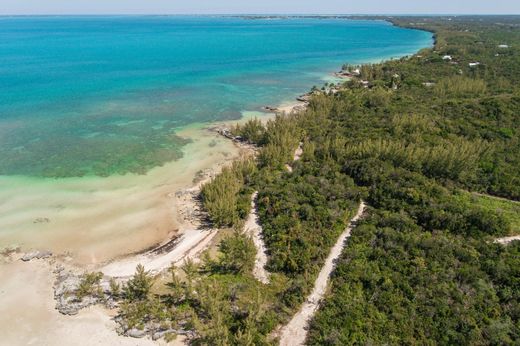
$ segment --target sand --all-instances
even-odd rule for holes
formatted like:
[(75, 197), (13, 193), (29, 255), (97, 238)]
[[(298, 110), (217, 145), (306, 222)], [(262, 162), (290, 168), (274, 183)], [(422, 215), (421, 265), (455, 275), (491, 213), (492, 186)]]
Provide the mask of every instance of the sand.
[[(95, 345), (112, 345), (145, 346), (166, 344), (162, 342), (154, 342), (148, 339), (136, 339), (119, 336), (115, 331), (116, 324), (111, 319), (110, 312), (100, 307), (93, 307), (83, 310), (77, 316), (65, 316), (58, 313), (54, 308), (55, 304), (52, 287), (54, 276), (49, 262), (43, 260), (27, 262), (27, 263), (17, 260), (7, 264), (0, 264), (0, 305), (2, 309), (0, 316), (0, 344), (13, 346), (22, 345), (43, 345), (47, 346), (62, 345), (88, 346)], [(169, 345), (183, 345), (182, 340), (179, 339)]]
[[(195, 228), (180, 217), (181, 206), (175, 192), (194, 186), (193, 178), (198, 171), (206, 169), (216, 170), (240, 156), (243, 150), (227, 140), (200, 127), (185, 130), (180, 133), (195, 140), (186, 147), (185, 158), (154, 169), (145, 175), (129, 175), (104, 178), (34, 179), (14, 177), (0, 177), (0, 249), (12, 244), (19, 244), (24, 252), (30, 249), (48, 249), (59, 255), (51, 261), (69, 259), (66, 265), (77, 268), (96, 269), (109, 261), (113, 267), (107, 267), (110, 275), (125, 276), (133, 274), (136, 264), (142, 261), (149, 268), (159, 270), (169, 267), (171, 263), (198, 255), (210, 242), (216, 231), (205, 231)], [(135, 339), (118, 336), (109, 312), (100, 307), (89, 308), (72, 317), (59, 314), (55, 309), (52, 285), (55, 278), (48, 260), (35, 260), (26, 263), (18, 260), (0, 264), (0, 345), (154, 345), (161, 344), (147, 339)], [(168, 253), (143, 261), (143, 255), (125, 257), (129, 254), (151, 247), (177, 234), (179, 229), (185, 230), (180, 246)]]
[(109, 276), (122, 278), (132, 276), (135, 272), (137, 264), (143, 265), (145, 269), (153, 274), (157, 274), (169, 268), (173, 264), (180, 267), (187, 259), (197, 260), (199, 255), (209, 246), (213, 238), (217, 235), (218, 231), (213, 229), (209, 230), (197, 229), (193, 229), (184, 231), (179, 242), (172, 251), (159, 255), (150, 255), (146, 254), (134, 256), (124, 259), (112, 262), (105, 266), (97, 269)]
[(513, 236), (501, 238), (496, 239), (494, 242), (497, 243), (504, 245), (506, 245), (514, 241), (520, 241), (520, 235), (516, 236)]
[(184, 159), (153, 169), (145, 175), (128, 174), (123, 176), (55, 179), (35, 179), (16, 177), (0, 177), (0, 248), (17, 243), (25, 250), (34, 249), (51, 250), (56, 253), (71, 252), (77, 264), (96, 264), (150, 247), (172, 236), (179, 227), (177, 218), (175, 200), (172, 196), (177, 190), (193, 185), (193, 178), (199, 170), (216, 166), (220, 163), (235, 159), (239, 154), (239, 149), (229, 141), (202, 128), (194, 128), (181, 131), (180, 135), (194, 139), (194, 142), (186, 147)]
[(296, 102), (285, 103), (278, 107), (277, 106), (278, 112), (279, 113), (283, 113), (290, 114), (293, 112), (297, 111), (297, 110), (305, 108), (307, 104), (303, 102), (298, 101)]
[[(194, 188), (194, 178), (197, 172), (208, 169), (217, 170), (244, 154), (244, 149), (198, 125), (182, 130), (177, 134), (193, 139), (193, 143), (186, 146), (184, 158), (153, 169), (145, 175), (127, 174), (122, 176), (45, 179), (0, 176), (0, 249), (15, 244), (20, 246), (24, 252), (34, 249), (53, 251), (57, 255), (50, 260), (36, 260), (26, 263), (18, 260), (0, 264), (0, 345), (153, 345), (162, 344), (148, 339), (135, 339), (117, 336), (110, 312), (100, 307), (91, 307), (72, 317), (59, 314), (55, 309), (52, 285), (54, 278), (50, 261), (65, 260), (70, 267), (92, 270), (101, 268), (106, 274), (121, 277), (133, 274), (138, 263), (155, 272), (168, 268), (172, 262), (178, 264), (188, 258), (196, 258), (211, 242), (218, 232), (201, 228), (183, 219), (180, 211), (193, 206), (177, 199), (176, 191)], [(182, 238), (176, 247), (170, 251), (159, 255), (140, 254), (132, 255), (180, 234)], [(273, 116), (247, 111), (242, 121), (254, 116), (265, 121)], [(172, 344), (183, 344), (181, 339)]]

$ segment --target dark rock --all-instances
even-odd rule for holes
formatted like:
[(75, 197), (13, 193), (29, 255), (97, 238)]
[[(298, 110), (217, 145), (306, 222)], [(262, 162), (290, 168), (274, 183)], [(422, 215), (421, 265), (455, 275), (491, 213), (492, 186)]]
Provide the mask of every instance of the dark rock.
[(48, 251), (32, 251), (34, 252), (26, 253), (21, 259), (21, 260), (26, 262), (35, 259), (44, 259), (52, 256), (52, 252)]
[(168, 332), (169, 331), (161, 331), (153, 333), (152, 337), (152, 341), (153, 340), (155, 341), (160, 339), (164, 337)]
[(264, 108), (263, 106), (263, 109), (269, 112), (278, 112), (279, 110), (278, 108), (269, 106), (265, 106)]
[(143, 330), (141, 330), (134, 328), (130, 330), (125, 333), (130, 337), (137, 338), (141, 338), (145, 336), (146, 334), (147, 333)]

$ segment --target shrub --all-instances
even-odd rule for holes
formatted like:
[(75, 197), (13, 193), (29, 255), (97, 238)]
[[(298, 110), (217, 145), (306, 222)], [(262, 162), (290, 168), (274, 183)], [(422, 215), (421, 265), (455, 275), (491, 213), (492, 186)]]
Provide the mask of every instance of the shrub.
[(103, 293), (100, 286), (101, 279), (103, 278), (103, 273), (99, 272), (91, 272), (89, 273), (83, 273), (82, 277), (78, 287), (76, 290), (75, 295), (80, 300), (88, 296), (102, 297)]
[(148, 271), (145, 271), (144, 267), (140, 264), (136, 267), (136, 271), (132, 278), (127, 282), (124, 288), (124, 294), (126, 299), (130, 301), (140, 301), (148, 299), (150, 292), (154, 282), (154, 279)]

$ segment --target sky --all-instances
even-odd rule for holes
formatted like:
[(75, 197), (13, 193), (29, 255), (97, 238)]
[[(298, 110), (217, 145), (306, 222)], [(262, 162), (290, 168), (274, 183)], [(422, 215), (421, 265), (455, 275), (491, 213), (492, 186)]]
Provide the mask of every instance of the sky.
[(247, 13), (266, 14), (520, 14), (520, 0), (354, 0), (217, 0), (0, 0), (0, 15), (60, 14), (243, 14)]

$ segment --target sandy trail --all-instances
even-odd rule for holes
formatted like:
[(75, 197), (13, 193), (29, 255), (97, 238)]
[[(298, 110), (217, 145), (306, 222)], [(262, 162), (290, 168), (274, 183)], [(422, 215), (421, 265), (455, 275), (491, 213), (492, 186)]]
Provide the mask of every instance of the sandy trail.
[(300, 142), (298, 147), (295, 151), (293, 158), (293, 161), (297, 161), (300, 160), (303, 154), (303, 142)]
[[(253, 270), (253, 274), (256, 279), (265, 284), (269, 284), (269, 274), (265, 268), (268, 260), (266, 247), (262, 237), (262, 228), (259, 222), (256, 206), (256, 200), (258, 195), (258, 191), (255, 191), (252, 196), (251, 205), (251, 211), (244, 227), (245, 232), (251, 235), (257, 251), (255, 259), (255, 265)], [(292, 161), (296, 161), (300, 160), (303, 153), (303, 144), (301, 141), (298, 147), (295, 151)], [(287, 168), (290, 173), (293, 170), (291, 166), (287, 164)]]
[(345, 230), (340, 236), (334, 246), (331, 250), (315, 282), (313, 290), (298, 313), (294, 315), (291, 321), (281, 331), (280, 346), (295, 346), (304, 345), (307, 335), (307, 328), (310, 320), (318, 309), (320, 302), (325, 294), (330, 276), (335, 267), (335, 262), (341, 254), (346, 241), (350, 236), (355, 223), (361, 218), (366, 208), (366, 204), (362, 200), (357, 212)]
[(492, 195), (484, 193), (472, 192), (471, 192), (473, 195), (490, 198), (492, 199), (501, 200), (501, 201), (513, 203), (520, 204), (520, 201), (518, 201), (511, 199), (506, 198)]
[(513, 236), (501, 238), (496, 239), (494, 242), (494, 243), (498, 243), (504, 245), (506, 245), (514, 241), (520, 241), (520, 235), (516, 236)]
[[(300, 160), (303, 154), (303, 142), (300, 142), (298, 148), (295, 150), (293, 158), (293, 162), (296, 161)], [(291, 165), (287, 164), (286, 163), (286, 168), (291, 174), (293, 171), (293, 169)]]
[(258, 195), (258, 191), (255, 191), (252, 196), (251, 203), (251, 211), (247, 220), (244, 227), (244, 231), (252, 237), (254, 243), (257, 250), (255, 258), (255, 265), (253, 269), (253, 274), (256, 279), (261, 282), (265, 284), (269, 284), (269, 274), (265, 268), (268, 259), (267, 254), (267, 250), (264, 242), (262, 238), (262, 228), (260, 224), (256, 208), (256, 199)]

